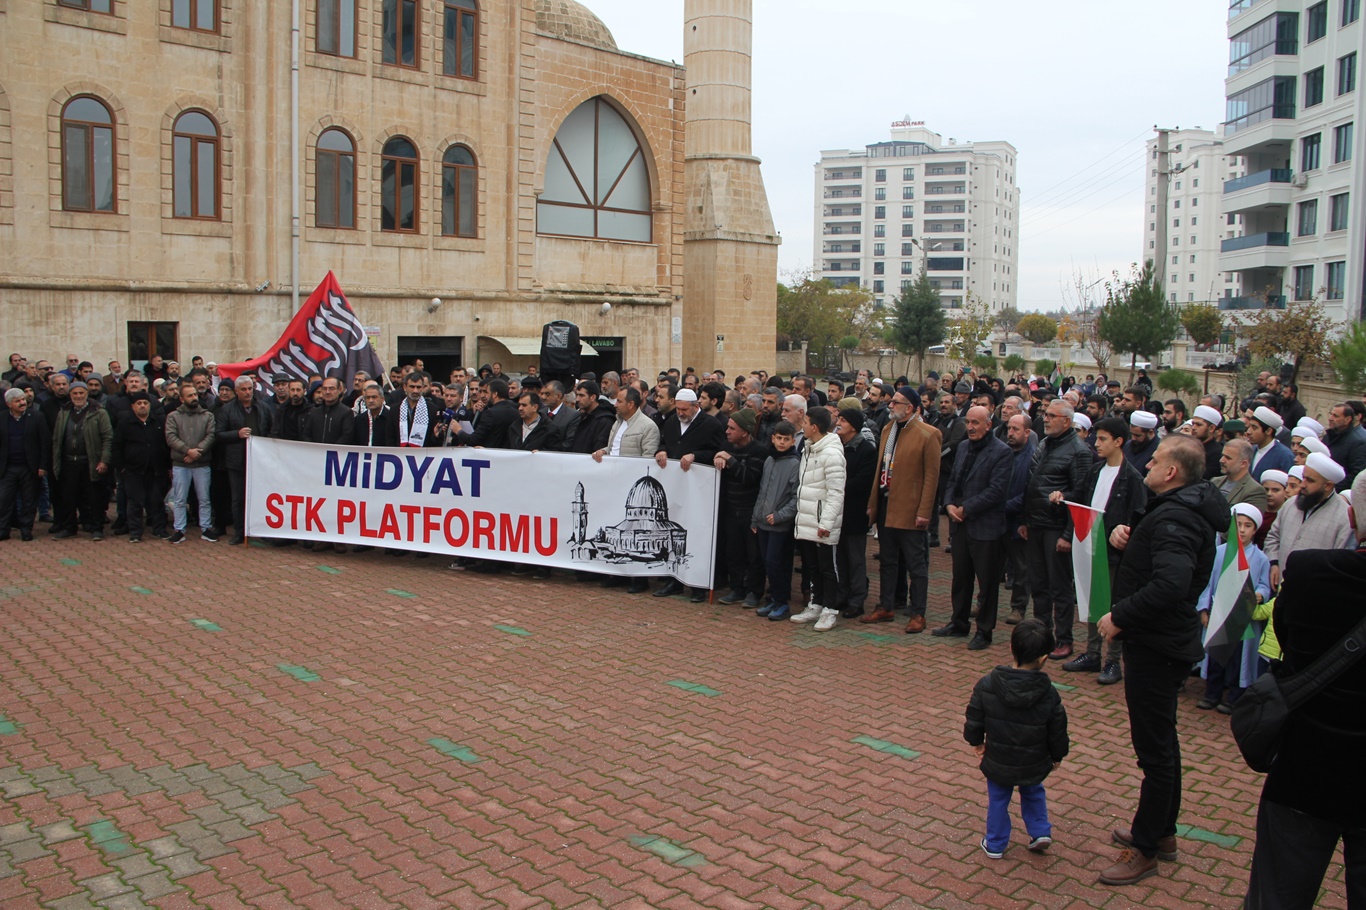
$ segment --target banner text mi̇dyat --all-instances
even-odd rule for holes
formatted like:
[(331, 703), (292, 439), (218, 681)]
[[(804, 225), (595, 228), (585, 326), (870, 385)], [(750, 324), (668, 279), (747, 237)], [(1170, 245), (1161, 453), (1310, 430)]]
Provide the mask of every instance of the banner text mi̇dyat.
[(374, 545), (623, 575), (671, 575), (692, 586), (711, 587), (719, 478), (714, 467), (695, 465), (685, 473), (675, 461), (662, 470), (649, 458), (605, 458), (600, 464), (583, 455), (462, 448), (434, 449), (339, 447), (253, 437), (248, 441), (247, 534), (253, 536)]

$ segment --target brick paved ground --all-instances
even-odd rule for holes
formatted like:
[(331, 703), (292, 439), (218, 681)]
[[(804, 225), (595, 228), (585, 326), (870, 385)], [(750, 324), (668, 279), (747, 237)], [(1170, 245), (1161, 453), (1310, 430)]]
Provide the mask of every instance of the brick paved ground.
[[(1136, 888), (1096, 888), (1095, 874), (1114, 854), (1107, 831), (1128, 823), (1138, 788), (1121, 691), (1056, 672), (1072, 720), (1073, 754), (1048, 785), (1057, 844), (1049, 857), (1026, 853), (1019, 828), (1004, 861), (980, 854), (984, 784), (961, 737), (962, 709), (974, 680), (1008, 653), (1003, 641), (980, 655), (943, 640), (846, 623), (825, 635), (738, 609), (629, 595), (559, 577), (547, 582), (449, 571), (445, 561), (204, 544), (54, 542), (0, 543), (0, 907), (588, 908), (1237, 907), (1246, 884), (1259, 780), (1239, 763), (1223, 717), (1181, 705), (1187, 784), (1181, 861)], [(947, 559), (937, 551), (930, 619), (946, 616)], [(1340, 856), (1321, 905), (1343, 908)]]

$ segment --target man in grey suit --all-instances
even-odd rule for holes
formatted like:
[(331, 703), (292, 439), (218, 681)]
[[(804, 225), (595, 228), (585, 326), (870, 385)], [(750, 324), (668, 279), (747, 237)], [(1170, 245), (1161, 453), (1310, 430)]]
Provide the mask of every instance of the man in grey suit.
[(541, 400), (552, 423), (560, 428), (563, 438), (564, 451), (573, 451), (572, 447), (575, 434), (581, 414), (573, 404), (565, 401), (565, 389), (563, 384), (555, 379), (543, 384), (540, 395)]
[(1011, 473), (1012, 449), (991, 433), (991, 412), (983, 406), (973, 406), (966, 413), (966, 439), (958, 445), (945, 494), (952, 549), (953, 574), (951, 592), (952, 616), (948, 624), (931, 632), (938, 637), (967, 637), (970, 627), (974, 579), (981, 590), (976, 633), (968, 644), (969, 650), (981, 650), (989, 647), (996, 622), (1000, 584), (1005, 558), (1005, 504)]
[(592, 453), (594, 460), (600, 462), (604, 455), (635, 457), (651, 457), (659, 447), (659, 427), (641, 412), (642, 396), (639, 390), (633, 387), (624, 387), (617, 390), (616, 405), (617, 417), (608, 436), (607, 446)]

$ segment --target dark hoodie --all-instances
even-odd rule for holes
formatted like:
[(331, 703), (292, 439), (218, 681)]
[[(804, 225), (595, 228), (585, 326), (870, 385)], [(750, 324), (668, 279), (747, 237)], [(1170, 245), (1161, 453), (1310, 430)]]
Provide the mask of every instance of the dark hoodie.
[(1155, 497), (1134, 515), (1129, 540), (1113, 582), (1112, 620), (1121, 630), (1124, 643), (1147, 648), (1173, 660), (1197, 661), (1202, 655), (1201, 628), (1195, 606), (1211, 576), (1217, 543), (1216, 534), (1229, 528), (1230, 510), (1222, 495), (1206, 480)]
[(1049, 676), (1042, 671), (999, 666), (976, 684), (966, 712), (964, 738), (972, 746), (986, 742), (986, 751), (980, 766), (985, 777), (998, 784), (1009, 786), (1034, 785), (1041, 783), (1051, 771), (1070, 751), (1066, 712)]

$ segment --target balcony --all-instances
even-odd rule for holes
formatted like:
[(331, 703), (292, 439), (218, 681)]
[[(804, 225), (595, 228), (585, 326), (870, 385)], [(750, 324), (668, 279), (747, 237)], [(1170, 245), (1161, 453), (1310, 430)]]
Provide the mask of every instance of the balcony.
[(1286, 232), (1262, 232), (1241, 237), (1223, 240), (1221, 244), (1221, 253), (1229, 253), (1261, 247), (1289, 247), (1290, 234)]
[(1231, 0), (1228, 13), (1228, 20), (1232, 20), (1248, 10), (1262, 2), (1262, 0)]
[(1291, 204), (1293, 191), (1293, 172), (1286, 167), (1257, 172), (1238, 179), (1226, 181), (1223, 186), (1223, 213), (1249, 213), (1287, 207)]
[(1286, 297), (1282, 295), (1273, 295), (1268, 297), (1249, 296), (1227, 297), (1218, 299), (1218, 307), (1219, 311), (1241, 310), (1286, 309)]

